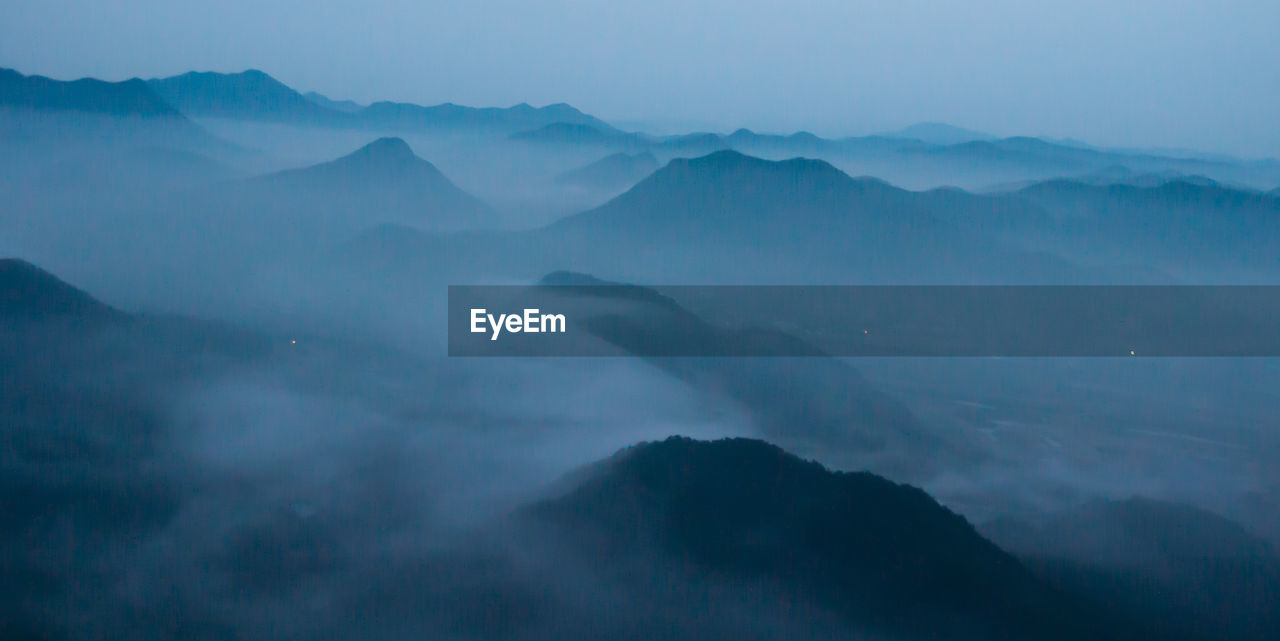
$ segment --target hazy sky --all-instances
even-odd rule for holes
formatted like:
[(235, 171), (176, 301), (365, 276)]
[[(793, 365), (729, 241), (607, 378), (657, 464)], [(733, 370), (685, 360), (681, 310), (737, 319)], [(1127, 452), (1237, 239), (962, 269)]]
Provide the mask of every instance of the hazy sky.
[(933, 0), (784, 0), (649, 0), (622, 2), (555, 0), (473, 0), (450, 2), (395, 0), (269, 2), (261, 0), (180, 1), (6, 0), (0, 3), (0, 65), (60, 78), (90, 75), (112, 79), (168, 75), (192, 69), (230, 71), (259, 67), (300, 90), (318, 90), (337, 98), (504, 106), (524, 101), (537, 105), (565, 101), (607, 119), (711, 124), (727, 129), (742, 126), (775, 131), (806, 129), (829, 135), (869, 133), (923, 121), (942, 121), (1004, 135), (1023, 134), (1074, 137), (1109, 145), (1178, 146), (1251, 155), (1280, 156), (1280, 8), (1278, 0)]

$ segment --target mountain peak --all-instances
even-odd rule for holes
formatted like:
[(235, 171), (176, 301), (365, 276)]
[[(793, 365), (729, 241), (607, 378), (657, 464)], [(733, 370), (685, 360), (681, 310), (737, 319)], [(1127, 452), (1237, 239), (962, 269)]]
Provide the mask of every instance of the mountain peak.
[(893, 198), (902, 193), (896, 188), (865, 180), (856, 180), (825, 161), (801, 158), (778, 161), (766, 160), (728, 149), (693, 158), (676, 158), (638, 183), (629, 191), (595, 209), (559, 221), (554, 225), (565, 226), (585, 225), (603, 230), (627, 228), (629, 233), (638, 233), (643, 229), (663, 234), (682, 233), (723, 240), (728, 235), (764, 234), (777, 239), (776, 234), (792, 234), (797, 228), (796, 212), (804, 211), (814, 215), (807, 224), (817, 224), (819, 217), (830, 220), (845, 218), (855, 197)]
[(355, 180), (362, 181), (371, 180), (378, 184), (386, 185), (405, 180), (412, 182), (424, 180), (434, 183), (448, 182), (434, 165), (416, 155), (405, 140), (398, 137), (381, 137), (337, 159), (308, 167), (283, 171), (270, 176), (294, 179), (304, 177), (308, 180), (320, 180), (326, 182)]
[(402, 163), (417, 160), (417, 157), (404, 139), (397, 137), (381, 137), (348, 155), (347, 158), (353, 158), (358, 157), (368, 159), (372, 161), (390, 163)]
[(281, 203), (271, 208), (297, 207), (314, 220), (324, 217), (341, 225), (350, 225), (352, 212), (364, 212), (357, 223), (361, 226), (386, 223), (445, 229), (467, 228), (485, 219), (492, 213), (486, 205), (457, 187), (430, 162), (417, 156), (402, 138), (384, 136), (334, 160), (248, 179), (258, 197)]
[(261, 120), (299, 120), (304, 122), (321, 123), (343, 121), (346, 114), (329, 109), (313, 102), (267, 73), (256, 69), (248, 69), (237, 73), (201, 72), (192, 71), (175, 76), (148, 80), (147, 84), (158, 94), (185, 114), (196, 116), (228, 117)]
[(1038, 627), (1074, 626), (1075, 614), (1051, 601), (1059, 597), (1025, 570), (1018, 561), (979, 535), (964, 518), (950, 511), (920, 489), (865, 472), (836, 472), (758, 439), (736, 438), (708, 441), (673, 437), (629, 447), (564, 479), (561, 496), (534, 505), (528, 515), (578, 536), (604, 559), (615, 559), (639, 549), (656, 549), (701, 574), (707, 572), (746, 580), (782, 581), (789, 595), (823, 604), (854, 619), (904, 630), (903, 624), (923, 612), (963, 611), (994, 627), (999, 638), (1094, 636), (1081, 627), (1066, 635), (1031, 634)]
[(753, 156), (731, 149), (722, 149), (699, 157), (673, 160), (663, 171), (686, 169), (698, 171), (707, 171), (719, 174), (732, 174), (740, 172), (759, 172), (767, 174), (802, 176), (815, 176), (820, 175), (827, 179), (840, 181), (844, 180), (851, 181), (850, 177), (826, 161), (815, 159), (798, 157), (779, 161), (768, 160)]

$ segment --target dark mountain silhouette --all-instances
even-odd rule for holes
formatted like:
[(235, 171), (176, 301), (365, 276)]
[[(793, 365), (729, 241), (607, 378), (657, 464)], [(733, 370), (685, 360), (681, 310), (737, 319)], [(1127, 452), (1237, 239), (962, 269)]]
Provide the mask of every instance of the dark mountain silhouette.
[(562, 173), (556, 177), (556, 183), (587, 189), (605, 191), (614, 191), (627, 188), (659, 168), (659, 163), (652, 153), (643, 152), (632, 155), (620, 152), (606, 157), (579, 168)]
[(303, 94), (305, 98), (313, 102), (322, 107), (336, 111), (351, 113), (355, 113), (365, 107), (351, 100), (334, 100), (324, 95), (317, 92), (312, 91)]
[(60, 81), (37, 75), (27, 76), (11, 69), (0, 68), (0, 106), (38, 111), (71, 111), (121, 116), (167, 119), (184, 119), (181, 114), (138, 78), (119, 82), (109, 82), (88, 78), (71, 81)]
[(231, 74), (212, 72), (190, 72), (176, 76), (147, 80), (148, 85), (166, 100), (184, 113), (192, 116), (309, 123), (314, 124), (334, 124), (344, 121), (343, 113), (320, 106), (262, 71), (248, 70), (243, 72)]
[(738, 439), (704, 442), (675, 437), (631, 447), (566, 479), (563, 494), (525, 509), (521, 517), (550, 526), (561, 540), (583, 551), (599, 572), (619, 581), (639, 583), (643, 600), (690, 599), (685, 607), (701, 598), (679, 590), (700, 580), (724, 581), (723, 591), (741, 588), (746, 607), (764, 617), (780, 608), (816, 621), (833, 612), (852, 630), (888, 633), (891, 638), (1125, 638), (1118, 622), (1054, 589), (1024, 569), (1018, 561), (981, 537), (965, 519), (947, 510), (921, 490), (866, 473), (835, 473), (761, 441)]
[(1233, 521), (1191, 506), (1137, 497), (1119, 501), (1097, 500), (1066, 512), (1029, 519), (1004, 518), (984, 525), (982, 532), (1023, 559), (1034, 572), (1063, 589), (1086, 593), (1141, 614), (1163, 632), (1184, 631), (1214, 639), (1274, 639), (1280, 632), (1280, 615), (1273, 606), (1280, 598), (1280, 560), (1272, 546)]
[(23, 260), (12, 258), (0, 259), (0, 318), (11, 320), (71, 319), (85, 321), (99, 321), (120, 317), (120, 313), (53, 275)]

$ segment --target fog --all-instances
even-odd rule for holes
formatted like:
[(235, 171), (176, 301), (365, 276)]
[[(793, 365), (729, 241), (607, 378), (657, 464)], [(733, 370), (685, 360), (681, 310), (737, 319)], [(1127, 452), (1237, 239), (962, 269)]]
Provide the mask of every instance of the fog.
[[(178, 122), (14, 111), (3, 112), (0, 254), (24, 260), (82, 291), (7, 284), (0, 348), (3, 420), (3, 618), (30, 638), (568, 638), (675, 634), (764, 638), (882, 633), (772, 576), (740, 582), (734, 574), (670, 564), (659, 541), (637, 546), (615, 564), (600, 564), (598, 542), (528, 516), (559, 499), (619, 449), (672, 436), (761, 438), (836, 470), (866, 470), (919, 487), (974, 524), (1053, 519), (1093, 502), (1145, 497), (1231, 519), (1257, 539), (1280, 545), (1280, 426), (1273, 408), (1280, 377), (1277, 359), (845, 359), (463, 358), (447, 356), (447, 285), (531, 284), (560, 269), (636, 284), (1276, 283), (1279, 178), (1275, 164), (1055, 147), (1041, 156), (1019, 147), (911, 144), (883, 148), (800, 139), (692, 142), (659, 138), (619, 146), (521, 140), (504, 131), (413, 132), (192, 117)], [(286, 74), (342, 96), (369, 99), (390, 78), (318, 71), (299, 64)], [(1162, 141), (1236, 150), (1234, 139), (1266, 143), (1246, 117)], [(622, 152), (651, 154), (659, 167), (613, 172), (569, 183), (562, 177)], [(95, 72), (114, 77), (111, 65), (164, 59), (153, 40), (147, 50), (101, 59)], [(733, 101), (765, 111), (721, 112), (748, 122), (781, 108), (745, 89)], [(695, 117), (718, 108), (707, 93), (690, 95), (687, 113), (651, 109), (653, 117)], [(439, 84), (459, 98), (502, 102), (492, 87)], [(1051, 127), (1062, 114), (1038, 108), (1041, 125), (1006, 118), (1004, 128)], [(981, 629), (981, 621), (939, 615), (957, 635)], [(604, 84), (596, 98), (603, 109), (630, 96)], [(887, 103), (850, 116), (890, 124)], [(785, 538), (764, 526), (743, 536), (752, 544)], [(1142, 144), (1151, 142), (1119, 113), (1113, 122)], [(80, 303), (68, 318), (57, 311), (64, 294)], [(27, 52), (33, 65), (71, 65)], [(804, 113), (844, 127), (819, 106)], [(167, 71), (135, 64), (129, 74)], [(90, 295), (115, 312), (79, 300)]]

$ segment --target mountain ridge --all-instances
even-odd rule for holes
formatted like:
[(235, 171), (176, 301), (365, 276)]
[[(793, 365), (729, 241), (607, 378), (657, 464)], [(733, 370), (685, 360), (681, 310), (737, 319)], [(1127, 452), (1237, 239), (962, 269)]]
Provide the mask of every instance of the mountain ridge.
[(346, 216), (361, 214), (384, 217), (380, 222), (397, 222), (430, 229), (448, 229), (484, 225), (493, 213), (487, 204), (458, 187), (432, 163), (418, 156), (401, 137), (382, 137), (334, 160), (248, 179), (246, 184), (271, 192), (280, 190), (282, 198), (291, 193), (319, 209)]
[(1080, 638), (1078, 634), (1123, 637), (1122, 632), (1106, 630), (1105, 617), (1089, 618), (1090, 608), (1038, 580), (1015, 559), (981, 536), (964, 518), (943, 507), (922, 490), (864, 472), (834, 472), (763, 441), (741, 438), (699, 441), (681, 436), (628, 447), (563, 479), (558, 494), (522, 509), (520, 517), (555, 526), (593, 558), (619, 560), (649, 549), (666, 561), (654, 585), (665, 585), (667, 571), (716, 576), (751, 585), (762, 580), (796, 608), (806, 601), (880, 631), (952, 638), (985, 631), (988, 638)]
[(120, 312), (101, 302), (82, 290), (64, 281), (53, 274), (31, 263), (19, 258), (0, 258), (0, 318), (38, 320), (57, 318), (91, 321), (99, 321), (125, 316)]
[(257, 68), (235, 73), (196, 71), (146, 81), (150, 86), (182, 112), (195, 117), (220, 117), (263, 121), (296, 122), (305, 124), (357, 128), (419, 130), (453, 127), (490, 128), (501, 130), (514, 130), (544, 125), (553, 122), (568, 121), (609, 129), (608, 124), (565, 103), (556, 103), (538, 108), (522, 103), (509, 107), (470, 107), (447, 103), (429, 106), (384, 100), (361, 106), (349, 101), (333, 101), (319, 94), (305, 95)]
[(13, 69), (0, 68), (0, 106), (32, 109), (36, 111), (74, 111), (122, 116), (137, 116), (145, 118), (187, 120), (182, 114), (157, 94), (143, 81), (136, 78), (118, 82), (109, 82), (91, 78), (63, 81), (37, 75), (25, 75)]

